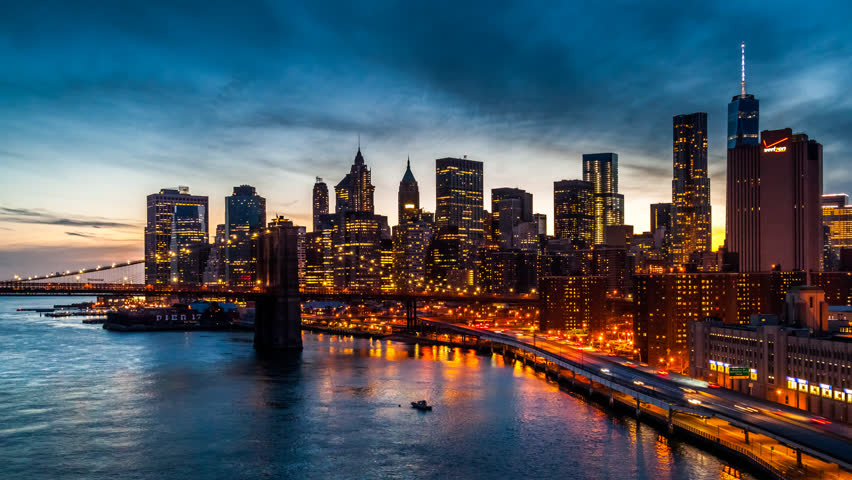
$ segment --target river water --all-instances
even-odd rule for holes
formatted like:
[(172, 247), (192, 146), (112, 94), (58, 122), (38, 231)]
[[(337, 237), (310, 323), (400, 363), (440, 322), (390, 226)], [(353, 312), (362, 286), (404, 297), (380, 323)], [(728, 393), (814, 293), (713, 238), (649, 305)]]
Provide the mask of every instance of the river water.
[[(619, 479), (729, 479), (719, 458), (687, 444), (661, 439), (657, 430), (563, 392), (528, 368), (465, 350), (304, 333), (304, 351), (290, 360), (271, 363), (256, 359), (249, 332), (197, 332), (115, 333), (81, 323), (81, 317), (51, 318), (14, 310), (83, 300), (60, 298), (0, 298), (0, 479), (55, 479), (219, 478), (228, 479), (290, 478), (355, 479), (370, 478), (489, 479), (502, 478)], [(418, 412), (407, 406), (411, 400), (426, 399), (436, 407), (433, 412)]]

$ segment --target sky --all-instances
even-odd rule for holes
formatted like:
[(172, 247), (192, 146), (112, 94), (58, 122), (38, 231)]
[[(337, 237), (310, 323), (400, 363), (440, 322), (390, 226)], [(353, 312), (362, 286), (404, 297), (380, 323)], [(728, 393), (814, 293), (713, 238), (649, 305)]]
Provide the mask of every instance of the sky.
[(224, 199), (236, 184), (252, 184), (267, 200), (268, 215), (283, 215), (310, 226), (312, 184), (318, 175), (332, 187), (348, 172), (359, 142), (376, 187), (376, 209), (395, 223), (397, 190), (408, 156), (420, 187), (422, 207), (435, 209), (435, 158), (464, 155), (484, 162), (485, 202), (490, 205), (490, 188), (517, 187), (534, 193), (534, 211), (547, 214), (552, 233), (554, 180), (580, 178), (582, 153), (618, 152), (620, 190), (625, 196), (626, 222), (640, 232), (649, 229), (649, 203), (671, 201), (672, 115), (707, 111), (714, 246), (724, 241), (726, 104), (740, 91), (740, 42), (745, 40), (748, 90), (760, 99), (760, 129), (793, 128), (824, 144), (824, 191), (851, 191), (848, 157), (852, 147), (852, 98), (847, 90), (852, 73), (851, 4), (844, 2), (616, 2), (442, 1), (307, 2), (201, 1), (92, 2), (18, 2), (4, 6), (0, 31), (0, 280), (142, 258), (145, 196), (162, 188), (189, 185), (191, 193), (210, 196), (211, 230), (224, 221)]

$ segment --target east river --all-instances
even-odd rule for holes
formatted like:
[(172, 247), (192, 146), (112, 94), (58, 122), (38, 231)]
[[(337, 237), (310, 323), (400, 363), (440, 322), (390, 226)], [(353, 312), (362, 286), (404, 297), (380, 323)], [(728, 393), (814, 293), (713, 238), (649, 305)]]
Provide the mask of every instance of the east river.
[[(81, 325), (81, 317), (49, 318), (15, 309), (83, 301), (79, 298), (48, 298), (0, 298), (0, 479), (75, 479), (200, 478), (245, 479), (282, 478), (360, 479), (364, 478), (485, 479), (518, 478), (681, 480), (729, 478), (722, 460), (686, 443), (664, 440), (658, 430), (564, 392), (528, 368), (465, 350), (304, 333), (304, 351), (289, 361), (270, 363), (255, 358), (251, 332), (167, 332), (122, 334), (103, 330), (100, 325)], [(431, 413), (411, 410), (409, 401), (425, 399), (436, 406)]]

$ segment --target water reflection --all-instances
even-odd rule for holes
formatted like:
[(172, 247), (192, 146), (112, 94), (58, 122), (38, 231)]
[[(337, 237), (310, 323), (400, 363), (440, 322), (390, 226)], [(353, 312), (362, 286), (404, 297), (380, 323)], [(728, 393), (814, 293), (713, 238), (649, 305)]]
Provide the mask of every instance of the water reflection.
[[(564, 478), (725, 479), (719, 460), (685, 444), (658, 442), (659, 431), (614, 415), (560, 390), (532, 368), (504, 358), (446, 346), (420, 346), (326, 334), (303, 334), (305, 349), (299, 354), (275, 362), (255, 358), (249, 333), (173, 333), (129, 335), (114, 334), (92, 326), (70, 328), (69, 319), (47, 319), (12, 311), (22, 304), (20, 299), (0, 299), (0, 478), (158, 478), (352, 478)], [(408, 402), (425, 398), (436, 407), (431, 413), (409, 409)]]

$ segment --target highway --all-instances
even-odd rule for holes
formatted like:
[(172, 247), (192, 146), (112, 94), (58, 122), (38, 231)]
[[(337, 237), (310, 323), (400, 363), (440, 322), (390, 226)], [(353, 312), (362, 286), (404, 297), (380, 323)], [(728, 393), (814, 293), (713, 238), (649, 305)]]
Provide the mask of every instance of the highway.
[(852, 463), (852, 430), (848, 425), (836, 424), (820, 424), (813, 421), (820, 418), (803, 411), (772, 402), (763, 401), (721, 388), (711, 388), (706, 382), (637, 363), (631, 359), (593, 351), (556, 338), (538, 335), (534, 337), (527, 332), (494, 328), (489, 329), (465, 326), (466, 329), (529, 344), (599, 371), (618, 380), (632, 382), (638, 389), (653, 392), (653, 396), (666, 399), (672, 403), (699, 405), (712, 412), (716, 417), (783, 438), (789, 439), (840, 461), (847, 469)]

